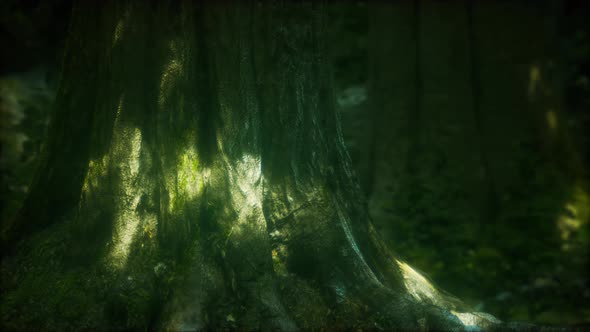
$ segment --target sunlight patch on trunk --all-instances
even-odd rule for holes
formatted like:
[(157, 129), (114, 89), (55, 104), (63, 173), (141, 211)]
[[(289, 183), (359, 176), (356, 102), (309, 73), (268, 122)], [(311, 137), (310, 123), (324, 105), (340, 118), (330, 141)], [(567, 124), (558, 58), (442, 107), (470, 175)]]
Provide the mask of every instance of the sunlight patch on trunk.
[(122, 16), (117, 22), (113, 35), (111, 47), (112, 46), (113, 49), (120, 41), (124, 32), (125, 32), (129, 15), (130, 11), (128, 7)]
[(196, 152), (195, 148), (189, 148), (186, 152), (181, 155), (179, 166), (178, 175), (179, 185), (179, 190), (182, 190), (186, 195), (189, 200), (195, 197), (199, 191), (199, 188), (202, 187), (202, 180), (199, 175), (198, 170), (199, 163)]
[(262, 211), (262, 187), (263, 177), (261, 171), (261, 162), (260, 157), (253, 156), (249, 154), (244, 154), (241, 159), (231, 163), (226, 156), (224, 159), (228, 169), (229, 183), (236, 183), (230, 190), (232, 205), (238, 214), (237, 222), (233, 227), (239, 226), (232, 230), (235, 234), (239, 234), (244, 226), (255, 226), (260, 229), (264, 229), (266, 225)]
[(426, 278), (416, 271), (410, 266), (404, 262), (397, 260), (396, 261), (402, 272), (405, 286), (409, 294), (415, 299), (421, 302), (430, 302), (436, 305), (440, 303), (440, 297), (437, 290), (434, 287)]
[(210, 174), (209, 170), (205, 168), (199, 168), (200, 164), (197, 152), (193, 144), (189, 144), (189, 147), (184, 150), (180, 155), (178, 159), (176, 173), (167, 177), (167, 185), (169, 189), (169, 208), (171, 212), (180, 207), (187, 202), (195, 200), (202, 192)]
[(170, 212), (175, 213), (189, 202), (194, 202), (202, 193), (209, 180), (211, 172), (209, 168), (201, 167), (197, 151), (194, 142), (189, 142), (184, 150), (178, 157), (174, 171), (165, 175), (165, 180), (168, 191), (168, 197), (169, 201), (168, 206)]
[(102, 180), (106, 178), (108, 174), (108, 167), (110, 159), (108, 154), (99, 159), (93, 159), (89, 161), (88, 169), (83, 183), (82, 190), (82, 197), (83, 197), (92, 191), (96, 190), (99, 186)]
[(117, 24), (113, 35), (112, 47), (114, 48), (121, 38), (123, 31), (124, 24), (123, 19), (120, 19)]
[(179, 54), (179, 48), (174, 41), (171, 41), (169, 47), (171, 53), (171, 57), (169, 61), (165, 66), (164, 70), (163, 70), (160, 82), (160, 88), (158, 102), (160, 108), (164, 108), (174, 89), (182, 73), (183, 69), (182, 60)]
[(142, 141), (141, 131), (137, 128), (121, 127), (123, 128), (115, 128), (115, 134), (113, 138), (113, 159), (119, 163), (114, 165), (120, 178), (120, 187), (115, 199), (116, 214), (114, 223), (113, 244), (109, 257), (115, 267), (120, 268), (125, 266), (131, 245), (139, 228), (140, 219), (136, 211), (141, 199), (143, 192), (138, 180), (140, 165), (140, 156)]
[(467, 327), (472, 331), (482, 331), (481, 327), (482, 328), (486, 328), (494, 324), (499, 324), (502, 322), (490, 314), (479, 312), (472, 312), (474, 313), (466, 312), (462, 312), (450, 311), (455, 316)]

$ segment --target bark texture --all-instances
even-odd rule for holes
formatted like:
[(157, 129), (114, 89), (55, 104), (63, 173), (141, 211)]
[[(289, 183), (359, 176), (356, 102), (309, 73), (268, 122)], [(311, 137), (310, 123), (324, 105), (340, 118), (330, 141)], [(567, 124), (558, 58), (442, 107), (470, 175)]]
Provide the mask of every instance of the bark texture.
[[(496, 325), (500, 322), (488, 314), (470, 312), (460, 302), (436, 289), (429, 281), (387, 250), (372, 227), (341, 136), (338, 116), (333, 107), (330, 75), (325, 57), (322, 7), (316, 4), (259, 3), (255, 2), (197, 4), (190, 1), (113, 1), (96, 4), (80, 3), (74, 9), (61, 83), (44, 163), (25, 207), (9, 233), (12, 239), (28, 237), (33, 244), (20, 244), (23, 253), (39, 254), (41, 246), (55, 246), (46, 255), (62, 272), (38, 277), (60, 289), (65, 279), (89, 278), (86, 283), (64, 291), (60, 302), (84, 308), (86, 314), (48, 302), (56, 321), (10, 313), (14, 327), (166, 328), (176, 330), (223, 328), (292, 330), (323, 327), (384, 329), (399, 328), (446, 329)], [(10, 294), (2, 306), (30, 309), (17, 286), (25, 277), (16, 273), (3, 289)], [(43, 304), (48, 294), (42, 289), (32, 292)], [(16, 264), (22, 256), (15, 256), (2, 265)], [(81, 293), (93, 301), (80, 305)]]

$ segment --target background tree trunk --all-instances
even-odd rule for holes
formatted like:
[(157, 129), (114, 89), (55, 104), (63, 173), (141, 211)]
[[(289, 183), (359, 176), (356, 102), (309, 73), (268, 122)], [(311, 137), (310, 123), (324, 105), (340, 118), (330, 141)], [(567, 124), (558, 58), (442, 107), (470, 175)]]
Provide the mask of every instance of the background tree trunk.
[[(531, 300), (534, 286), (553, 278), (569, 278), (560, 271), (569, 270), (571, 280), (583, 275), (580, 262), (587, 261), (587, 250), (574, 242), (588, 233), (584, 229), (589, 216), (587, 174), (583, 170), (575, 124), (563, 106), (564, 68), (559, 37), (559, 22), (563, 4), (553, 1), (533, 3), (526, 1), (501, 2), (489, 1), (416, 1), (369, 2), (369, 107), (374, 129), (372, 133), (372, 166), (366, 173), (372, 175), (369, 196), (370, 212), (377, 228), (392, 247), (418, 267), (438, 275), (442, 285), (463, 298), (473, 297), (472, 289), (480, 289), (488, 300), (472, 299), (475, 303), (487, 304), (505, 315), (514, 314), (513, 309), (504, 302), (503, 295), (527, 300), (524, 319), (534, 319), (546, 309)], [(515, 285), (511, 290), (499, 291), (497, 280), (508, 280)], [(491, 274), (496, 277), (482, 287), (483, 280)], [(559, 312), (561, 305), (552, 304), (552, 309)], [(563, 291), (556, 283), (555, 292)], [(482, 274), (464, 272), (477, 270)]]
[[(372, 192), (370, 197), (371, 211), (378, 229), (401, 239), (407, 233), (397, 218), (424, 225), (424, 228), (447, 227), (455, 223), (471, 228), (468, 232), (475, 239), (479, 233), (477, 219), (483, 225), (493, 219), (497, 197), (484, 143), (485, 134), (480, 128), (479, 100), (476, 96), (477, 80), (474, 70), (478, 70), (473, 52), (469, 10), (465, 1), (416, 1), (371, 5), (369, 14), (371, 18), (369, 61), (373, 69), (369, 89), (373, 120), (378, 126), (374, 131), (375, 166)], [(465, 206), (475, 207), (467, 212)]]

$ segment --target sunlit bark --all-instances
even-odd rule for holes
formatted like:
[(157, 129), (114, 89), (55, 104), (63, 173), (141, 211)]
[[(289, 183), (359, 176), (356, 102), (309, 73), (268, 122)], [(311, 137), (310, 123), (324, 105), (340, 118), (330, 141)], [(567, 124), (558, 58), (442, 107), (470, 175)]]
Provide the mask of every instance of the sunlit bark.
[[(221, 4), (114, 2), (91, 7), (86, 3), (76, 6), (46, 161), (12, 235), (23, 237), (34, 231), (57, 229), (68, 233), (67, 265), (72, 269), (91, 264), (120, 286), (132, 282), (155, 304), (148, 307), (137, 306), (131, 297), (99, 291), (95, 302), (105, 306), (105, 320), (92, 322), (114, 328), (163, 327), (175, 330), (224, 327), (293, 329), (318, 327), (381, 328), (455, 328), (474, 325), (487, 326), (499, 322), (488, 314), (470, 313), (462, 304), (438, 291), (427, 279), (399, 260), (383, 245), (370, 221), (340, 133), (339, 120), (333, 106), (330, 77), (324, 51), (322, 7), (314, 4), (295, 5), (258, 3)], [(46, 195), (50, 187), (57, 195)]]

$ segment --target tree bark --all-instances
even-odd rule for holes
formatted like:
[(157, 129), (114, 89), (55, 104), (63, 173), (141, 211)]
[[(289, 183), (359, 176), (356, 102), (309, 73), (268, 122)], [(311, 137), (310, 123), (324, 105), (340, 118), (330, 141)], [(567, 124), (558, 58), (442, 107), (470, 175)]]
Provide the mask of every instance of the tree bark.
[[(21, 214), (8, 233), (11, 239), (25, 238), (5, 266), (11, 266), (50, 241), (61, 244), (43, 255), (65, 271), (37, 277), (60, 290), (66, 280), (89, 278), (86, 284), (64, 292), (62, 300), (75, 308), (47, 309), (64, 321), (12, 313), (10, 327), (64, 328), (81, 327), (117, 329), (158, 327), (175, 330), (222, 328), (294, 330), (298, 328), (460, 328), (466, 326), (492, 326), (500, 322), (488, 314), (470, 312), (464, 305), (434, 288), (429, 281), (394, 256), (382, 243), (371, 224), (342, 139), (338, 114), (334, 111), (329, 69), (325, 57), (322, 7), (316, 4), (236, 3), (197, 4), (189, 1), (114, 1), (76, 4), (64, 61), (64, 68), (44, 164)], [(14, 279), (2, 289), (26, 311), (31, 296), (18, 288), (25, 276), (7, 270)], [(52, 306), (46, 288), (30, 291), (42, 303)], [(93, 300), (88, 303), (78, 299), (84, 293)], [(93, 314), (81, 315), (79, 309)]]

